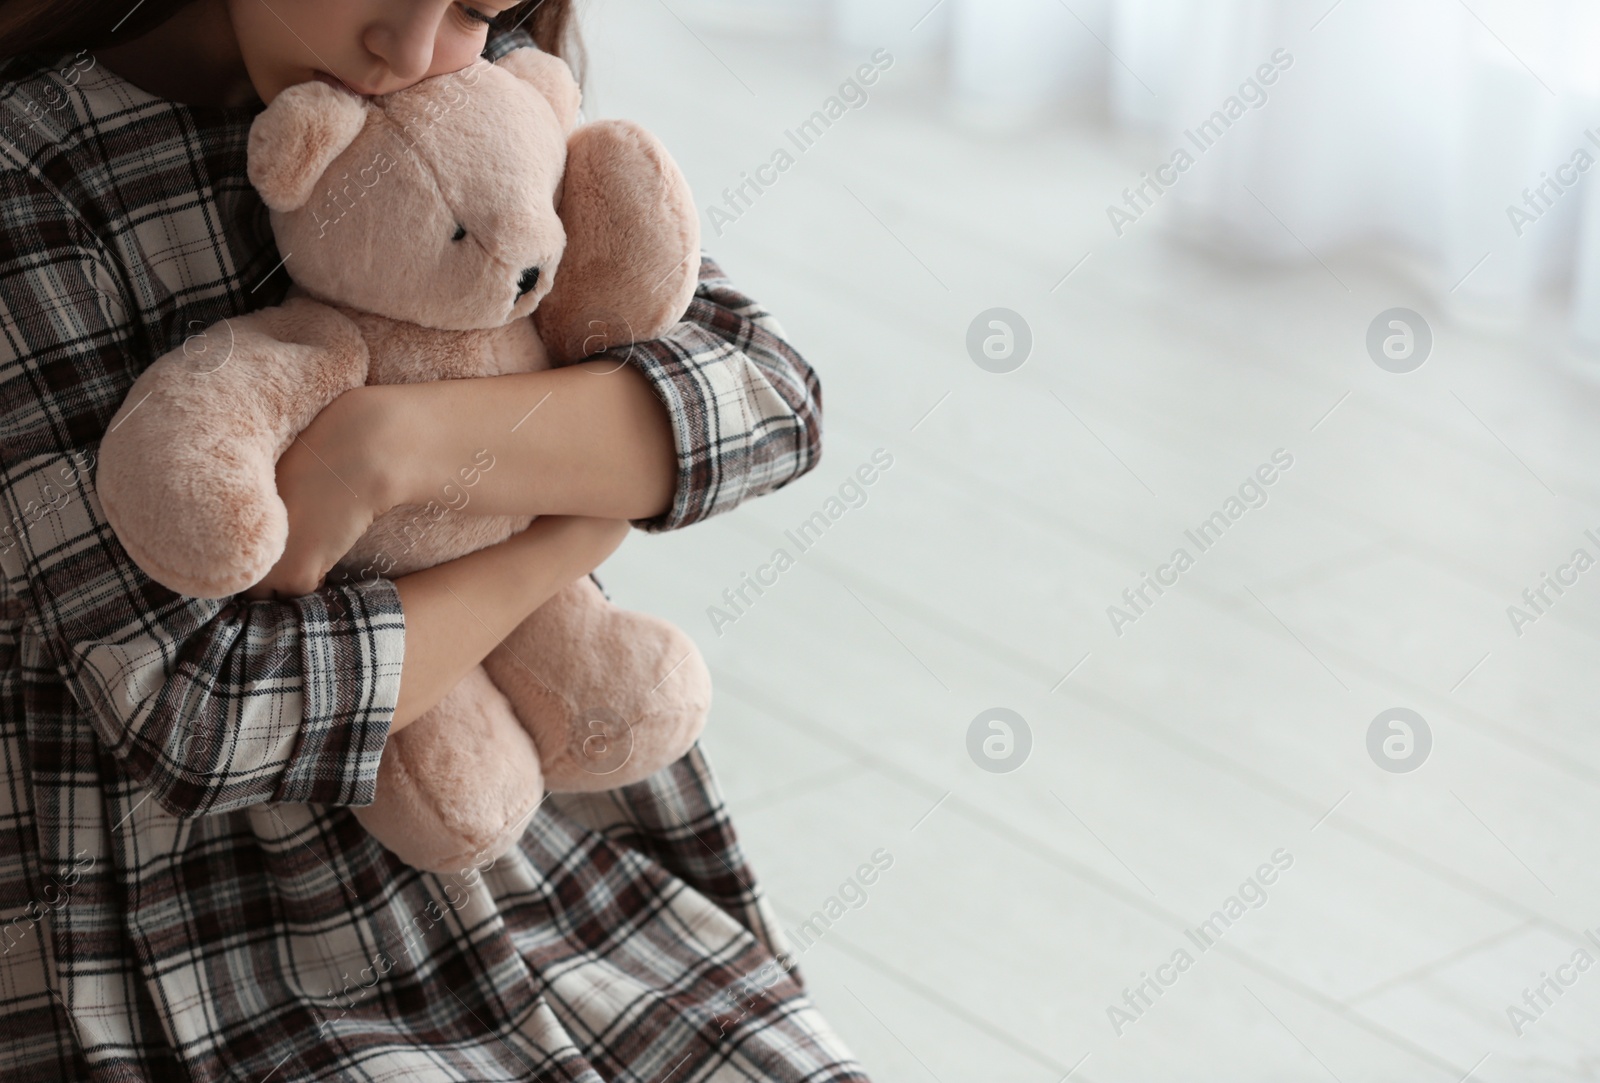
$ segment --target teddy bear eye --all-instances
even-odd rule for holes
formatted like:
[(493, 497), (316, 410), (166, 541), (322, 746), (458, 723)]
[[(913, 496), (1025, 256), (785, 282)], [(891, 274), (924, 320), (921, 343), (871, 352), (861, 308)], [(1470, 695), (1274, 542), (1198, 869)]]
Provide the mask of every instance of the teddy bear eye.
[(452, 238), (453, 241), (458, 241), (462, 239), (466, 236), (466, 230), (461, 224), (457, 223), (456, 230)]

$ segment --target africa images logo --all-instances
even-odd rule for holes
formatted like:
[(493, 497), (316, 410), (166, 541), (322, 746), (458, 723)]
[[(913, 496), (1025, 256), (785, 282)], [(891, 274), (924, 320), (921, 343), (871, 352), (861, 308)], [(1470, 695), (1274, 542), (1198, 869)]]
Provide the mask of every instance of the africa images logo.
[(1156, 198), (1172, 187), (1198, 160), (1196, 156), (1210, 150), (1250, 110), (1263, 108), (1270, 98), (1266, 88), (1277, 82), (1281, 74), (1293, 66), (1295, 58), (1285, 49), (1279, 48), (1223, 102), (1221, 106), (1192, 129), (1185, 129), (1183, 134), (1195, 152), (1180, 144), (1164, 162), (1147, 172), (1141, 172), (1141, 183), (1123, 190), (1124, 206), (1108, 205), (1106, 211), (1111, 227), (1118, 238), (1154, 206)]
[(1272, 454), (1269, 462), (1262, 464), (1238, 486), (1237, 493), (1226, 498), (1221, 507), (1193, 528), (1184, 532), (1185, 538), (1196, 548), (1193, 554), (1186, 545), (1175, 549), (1168, 560), (1150, 572), (1143, 572), (1140, 583), (1123, 591), (1122, 600), (1125, 605), (1111, 605), (1105, 610), (1112, 629), (1118, 637), (1122, 636), (1126, 627), (1135, 623), (1151, 609), (1167, 588), (1175, 587), (1183, 574), (1194, 566), (1198, 556), (1213, 548), (1230, 528), (1251, 510), (1263, 507), (1270, 501), (1268, 490), (1294, 463), (1293, 455), (1283, 448), (1278, 448)]

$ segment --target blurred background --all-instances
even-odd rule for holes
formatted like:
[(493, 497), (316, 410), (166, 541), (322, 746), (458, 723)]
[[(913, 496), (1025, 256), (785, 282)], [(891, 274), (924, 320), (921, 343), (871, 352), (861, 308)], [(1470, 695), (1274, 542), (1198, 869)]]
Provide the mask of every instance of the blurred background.
[(823, 378), (828, 439), (821, 466), (781, 492), (677, 535), (632, 538), (602, 574), (619, 602), (670, 616), (697, 637), (718, 692), (706, 742), (751, 857), (817, 1003), (878, 1080), (1337, 1080), (1544, 1081), (1600, 1078), (1600, 842), (1600, 739), (1595, 722), (1600, 561), (1600, 205), (1600, 9), (1567, 0), (588, 0), (588, 115), (633, 117), (662, 136), (695, 187), (708, 253), (775, 317)]

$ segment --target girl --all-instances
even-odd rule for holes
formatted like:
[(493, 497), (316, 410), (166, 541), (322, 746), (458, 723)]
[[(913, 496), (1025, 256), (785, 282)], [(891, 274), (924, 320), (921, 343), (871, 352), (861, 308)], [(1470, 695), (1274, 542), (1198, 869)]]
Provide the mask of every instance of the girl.
[[(668, 338), (556, 372), (351, 391), (327, 408), (279, 463), (279, 486), (291, 513), (289, 552), (251, 596), (216, 602), (174, 596), (139, 572), (108, 529), (94, 494), (95, 448), (141, 369), (219, 320), (281, 301), (289, 279), (244, 166), (249, 122), (284, 87), (315, 78), (378, 95), (519, 47), (570, 47), (571, 1), (327, 0), (5, 0), (0, 3), (0, 848), (0, 1076), (9, 1081), (235, 1079), (865, 1080), (798, 984), (699, 750), (647, 782), (603, 795), (551, 797), (510, 856), (439, 877), (404, 867), (360, 828), (350, 810), (370, 801), (385, 738), (413, 721), (560, 586), (603, 562), (628, 529), (678, 529), (805, 474), (820, 454), (820, 396), (815, 377), (769, 316), (704, 260), (695, 303)], [(516, 417), (550, 397), (473, 493), (477, 510), (542, 516), (506, 543), (404, 578), (323, 586), (324, 574), (378, 513), (422, 499), (475, 452), (486, 424)]]

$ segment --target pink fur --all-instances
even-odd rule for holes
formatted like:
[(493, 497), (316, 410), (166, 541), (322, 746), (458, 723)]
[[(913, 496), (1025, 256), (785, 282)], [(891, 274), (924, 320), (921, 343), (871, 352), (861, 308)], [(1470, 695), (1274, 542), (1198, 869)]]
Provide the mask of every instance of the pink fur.
[[(255, 119), (249, 139), (249, 174), (270, 209), (275, 235), (295, 283), (285, 304), (227, 321), (206, 331), (204, 352), (180, 349), (163, 356), (141, 375), (103, 440), (96, 490), (108, 519), (133, 559), (156, 580), (188, 596), (226, 597), (260, 580), (284, 551), (288, 518), (275, 489), (274, 464), (293, 439), (334, 397), (360, 384), (418, 382), (532, 371), (659, 335), (682, 318), (698, 276), (699, 225), (687, 184), (660, 142), (632, 123), (611, 121), (578, 127), (579, 88), (564, 63), (535, 49), (520, 51), (368, 101), (317, 82), (286, 89)], [(389, 740), (380, 767), (376, 801), (356, 813), (375, 837), (414, 867), (446, 872), (498, 856), (513, 845), (546, 790), (597, 790), (640, 780), (681, 756), (701, 731), (710, 705), (710, 678), (693, 641), (666, 621), (612, 607), (587, 579), (568, 586), (522, 624), (432, 710)], [(403, 575), (506, 539), (531, 518), (454, 513), (416, 529), (419, 508), (402, 507), (383, 515), (340, 563), (340, 570)], [(529, 267), (539, 267), (537, 285), (519, 296), (518, 281)]]

